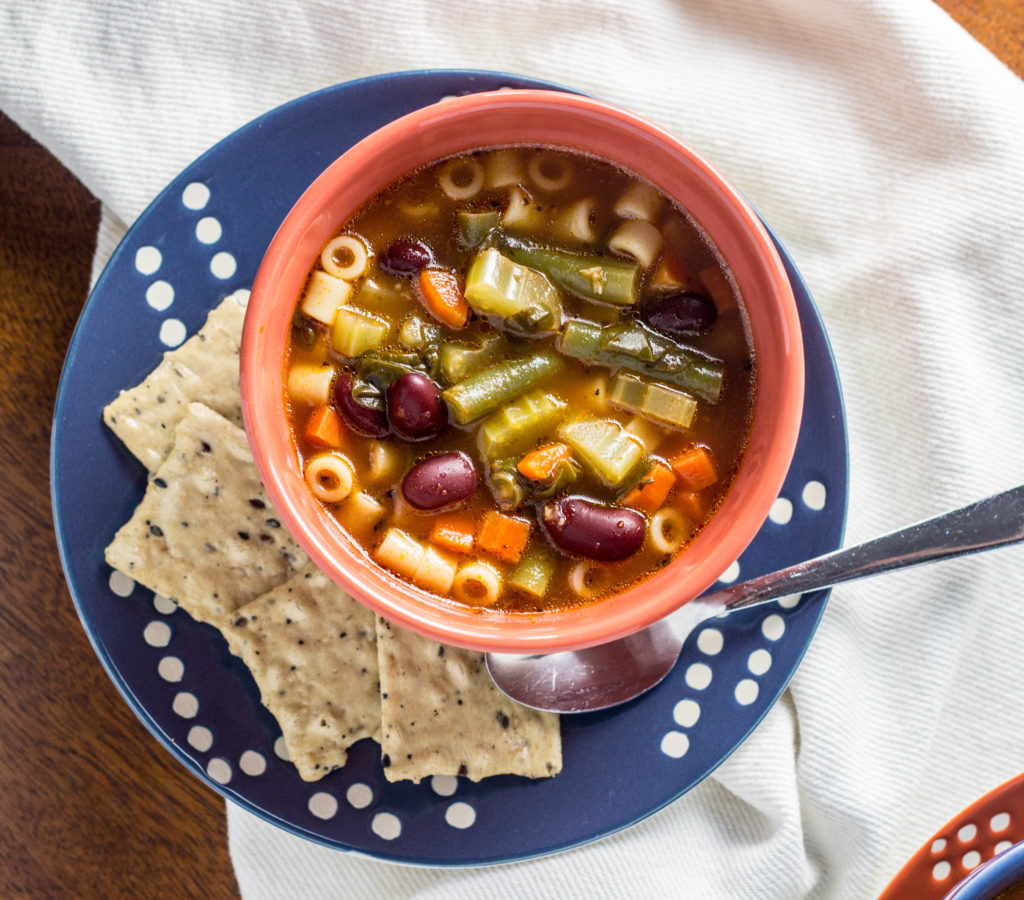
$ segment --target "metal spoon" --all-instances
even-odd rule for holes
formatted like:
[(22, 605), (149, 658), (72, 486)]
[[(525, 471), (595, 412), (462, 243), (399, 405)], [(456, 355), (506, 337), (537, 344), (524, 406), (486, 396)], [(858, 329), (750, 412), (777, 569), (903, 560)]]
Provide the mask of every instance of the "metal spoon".
[(655, 687), (675, 665), (688, 634), (706, 620), (721, 614), (883, 572), (972, 553), (1024, 540), (1024, 485), (859, 545), (843, 549), (690, 600), (673, 614), (643, 630), (620, 639), (583, 650), (526, 656), (492, 653), (486, 655), (487, 667), (497, 687), (525, 706), (562, 713), (595, 711), (621, 704)]

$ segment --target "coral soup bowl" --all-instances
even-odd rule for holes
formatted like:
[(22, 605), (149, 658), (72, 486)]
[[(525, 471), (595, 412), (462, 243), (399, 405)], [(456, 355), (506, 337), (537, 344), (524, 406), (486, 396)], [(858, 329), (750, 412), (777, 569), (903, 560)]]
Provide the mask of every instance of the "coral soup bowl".
[[(329, 165), (293, 206), (271, 242), (252, 286), (241, 348), (241, 385), (245, 426), (258, 469), (283, 522), (313, 560), (327, 574), (362, 603), (389, 620), (441, 642), (480, 650), (527, 654), (580, 648), (606, 642), (639, 630), (665, 616), (712, 585), (757, 534), (781, 488), (796, 445), (802, 408), (804, 383), (803, 349), (796, 305), (784, 267), (763, 224), (741, 195), (690, 147), (652, 123), (606, 103), (577, 95), (547, 90), (509, 90), (449, 98), (395, 120), (365, 138)], [(417, 588), (376, 564), (311, 495), (302, 473), (284, 399), (286, 354), (294, 307), (323, 245), (365, 202), (406, 173), (437, 160), (475, 148), (505, 145), (562, 146), (604, 158), (647, 179), (689, 212), (716, 245), (734, 277), (748, 313), (757, 364), (756, 396), (749, 442), (733, 485), (715, 515), (691, 544), (661, 571), (617, 594), (585, 606), (531, 613), (514, 613), (465, 606)]]

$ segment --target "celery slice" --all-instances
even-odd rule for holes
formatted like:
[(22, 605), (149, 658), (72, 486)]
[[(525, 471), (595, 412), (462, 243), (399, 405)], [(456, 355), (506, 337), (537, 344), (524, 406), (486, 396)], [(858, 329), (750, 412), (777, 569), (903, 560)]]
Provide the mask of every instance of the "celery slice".
[(619, 372), (613, 380), (609, 396), (609, 402), (614, 405), (666, 425), (681, 429), (687, 429), (692, 422), (697, 406), (697, 400), (688, 394), (658, 383), (648, 383), (635, 376)]
[(502, 317), (507, 328), (527, 335), (560, 329), (562, 313), (561, 297), (557, 288), (541, 273), (516, 263), (493, 248), (488, 248), (477, 253), (467, 273), (464, 295), (470, 306), (477, 312)]
[(355, 358), (370, 350), (378, 349), (387, 339), (391, 326), (388, 322), (361, 311), (348, 307), (342, 307), (338, 311), (333, 324), (331, 342), (333, 349), (342, 356), (348, 358)]
[(567, 407), (566, 402), (554, 395), (535, 389), (510, 402), (485, 419), (479, 428), (478, 439), (483, 456), (490, 459), (513, 454), (552, 432), (565, 415)]
[(616, 487), (624, 483), (631, 473), (646, 456), (646, 449), (637, 437), (626, 432), (616, 421), (581, 416), (563, 423), (558, 430), (559, 437), (570, 445), (581, 463), (609, 486)]

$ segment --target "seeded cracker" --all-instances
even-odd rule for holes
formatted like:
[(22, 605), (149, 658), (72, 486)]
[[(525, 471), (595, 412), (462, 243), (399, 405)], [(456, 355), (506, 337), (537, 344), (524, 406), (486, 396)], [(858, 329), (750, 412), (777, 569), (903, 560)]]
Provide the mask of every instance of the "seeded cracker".
[(388, 781), (410, 780), (415, 782), (434, 774), (461, 775), (476, 781), (495, 774), (515, 774), (531, 777), (555, 776), (562, 768), (559, 720), (556, 715), (527, 708), (512, 701), (495, 687), (485, 667), (483, 654), (435, 643), (377, 617), (377, 640), (381, 690), (382, 761)]
[(237, 294), (228, 297), (210, 313), (202, 328), (179, 347), (165, 354), (160, 364), (136, 387), (124, 391), (104, 409), (103, 420), (149, 471), (154, 472), (167, 455), (174, 440), (174, 427), (185, 416), (189, 402), (201, 402), (237, 425), (242, 423), (239, 392), (239, 348), (245, 312), (244, 300)]
[(173, 600), (198, 620), (218, 625), (228, 613), (286, 580), (308, 561), (305, 555), (283, 527), (268, 500), (249, 451), (244, 431), (202, 404), (192, 403), (176, 428), (170, 454), (152, 476), (142, 502), (106, 550), (106, 562), (150, 589)]
[(348, 746), (365, 737), (380, 739), (380, 702), (374, 614), (362, 606), (310, 563), (289, 581), (239, 608), (221, 627), (232, 652), (243, 660), (258, 684), (263, 702), (279, 722), (290, 759), (304, 781), (314, 781), (346, 763)]

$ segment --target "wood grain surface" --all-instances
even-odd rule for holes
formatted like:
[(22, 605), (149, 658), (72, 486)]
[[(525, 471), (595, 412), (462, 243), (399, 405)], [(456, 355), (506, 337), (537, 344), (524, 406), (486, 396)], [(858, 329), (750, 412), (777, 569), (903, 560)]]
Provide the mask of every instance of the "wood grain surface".
[[(51, 418), (63, 357), (86, 296), (99, 204), (67, 170), (0, 112), (0, 531), (0, 837), (0, 895), (7, 897), (235, 898), (239, 894), (227, 853), (224, 802), (169, 755), (136, 719), (105, 674), (80, 625), (62, 575), (51, 519), (48, 464)], [(1018, 74), (1024, 76), (1024, 0), (937, 0), (938, 4)]]

